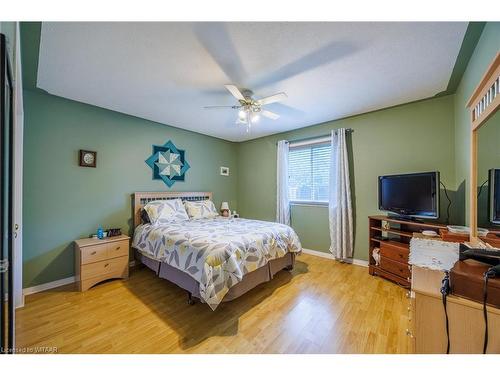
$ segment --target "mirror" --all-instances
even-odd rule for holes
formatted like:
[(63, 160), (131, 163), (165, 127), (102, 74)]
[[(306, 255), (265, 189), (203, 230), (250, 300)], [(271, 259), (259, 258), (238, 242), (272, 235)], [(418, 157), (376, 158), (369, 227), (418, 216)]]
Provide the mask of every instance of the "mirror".
[(500, 224), (495, 224), (491, 222), (492, 216), (496, 216), (490, 207), (493, 197), (490, 190), (492, 188), (488, 173), (492, 169), (496, 169), (500, 170), (500, 111), (497, 111), (494, 115), (487, 120), (477, 131), (477, 223), (479, 228), (486, 228), (500, 231)]
[[(497, 131), (497, 127), (498, 116), (497, 112), (500, 107), (500, 52), (498, 52), (486, 71), (467, 104), (471, 114), (470, 153), (469, 203), (469, 211), (470, 243), (484, 246), (484, 239), (479, 238), (478, 233), (478, 211), (481, 211), (481, 215), (484, 216), (484, 208), (479, 210), (478, 203), (478, 193), (477, 188), (478, 178), (485, 178), (483, 169), (488, 165), (495, 165), (497, 157), (494, 151), (490, 152), (489, 149), (495, 149), (489, 142), (494, 142), (498, 143)], [(500, 242), (494, 233), (492, 234), (494, 242), (494, 246), (500, 248)], [(481, 137), (483, 145), (479, 146), (480, 131), (482, 135)], [(479, 167), (479, 156), (483, 159), (482, 165)], [(479, 148), (483, 149), (481, 157), (479, 154)]]

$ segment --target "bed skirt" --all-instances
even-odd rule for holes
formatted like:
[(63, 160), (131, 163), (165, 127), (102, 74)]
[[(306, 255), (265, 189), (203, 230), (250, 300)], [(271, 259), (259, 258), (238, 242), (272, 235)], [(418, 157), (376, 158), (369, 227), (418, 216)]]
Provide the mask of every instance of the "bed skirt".
[[(273, 278), (275, 274), (285, 268), (292, 268), (295, 263), (295, 253), (288, 253), (284, 256), (270, 261), (265, 265), (243, 276), (242, 281), (230, 288), (228, 292), (224, 297), (222, 302), (230, 301), (244, 294), (258, 285), (269, 281)], [(188, 274), (166, 263), (150, 258), (135, 250), (135, 259), (139, 261), (152, 270), (161, 278), (165, 279), (175, 284), (189, 292), (193, 297), (200, 298), (199, 287), (199, 283)]]

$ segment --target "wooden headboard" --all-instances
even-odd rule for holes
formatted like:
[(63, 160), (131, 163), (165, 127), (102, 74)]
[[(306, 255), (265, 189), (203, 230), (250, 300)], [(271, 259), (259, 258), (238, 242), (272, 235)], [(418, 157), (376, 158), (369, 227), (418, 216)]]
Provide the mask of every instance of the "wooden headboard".
[(133, 206), (134, 224), (134, 228), (142, 223), (141, 218), (141, 209), (149, 202), (157, 200), (163, 200), (178, 199), (191, 201), (208, 200), (212, 200), (212, 192), (135, 192), (133, 195)]

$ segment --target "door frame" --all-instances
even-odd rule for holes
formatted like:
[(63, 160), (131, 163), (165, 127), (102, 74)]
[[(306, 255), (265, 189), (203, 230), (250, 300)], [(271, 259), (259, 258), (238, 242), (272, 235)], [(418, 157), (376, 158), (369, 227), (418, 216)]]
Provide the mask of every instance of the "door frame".
[(21, 59), (21, 44), (20, 23), (15, 21), (15, 34), (14, 41), (15, 45), (13, 49), (14, 61), (13, 77), (14, 83), (14, 109), (13, 113), (14, 121), (14, 146), (13, 161), (14, 165), (13, 184), (13, 216), (14, 230), (13, 261), (13, 268), (14, 278), (13, 283), (14, 291), (14, 301), (15, 309), (24, 306), (23, 283), (23, 225), (22, 214), (23, 192), (23, 149), (24, 127), (23, 94), (22, 78)]

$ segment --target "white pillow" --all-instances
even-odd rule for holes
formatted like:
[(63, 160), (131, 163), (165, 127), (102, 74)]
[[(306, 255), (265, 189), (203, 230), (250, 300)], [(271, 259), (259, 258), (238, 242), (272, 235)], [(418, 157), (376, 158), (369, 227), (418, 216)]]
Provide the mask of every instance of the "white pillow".
[(172, 199), (170, 200), (159, 200), (150, 202), (145, 205), (144, 208), (150, 220), (151, 224), (159, 224), (190, 220), (184, 207), (181, 199)]
[(204, 200), (200, 201), (183, 201), (190, 219), (214, 218), (219, 215), (215, 207), (214, 203), (210, 200)]

